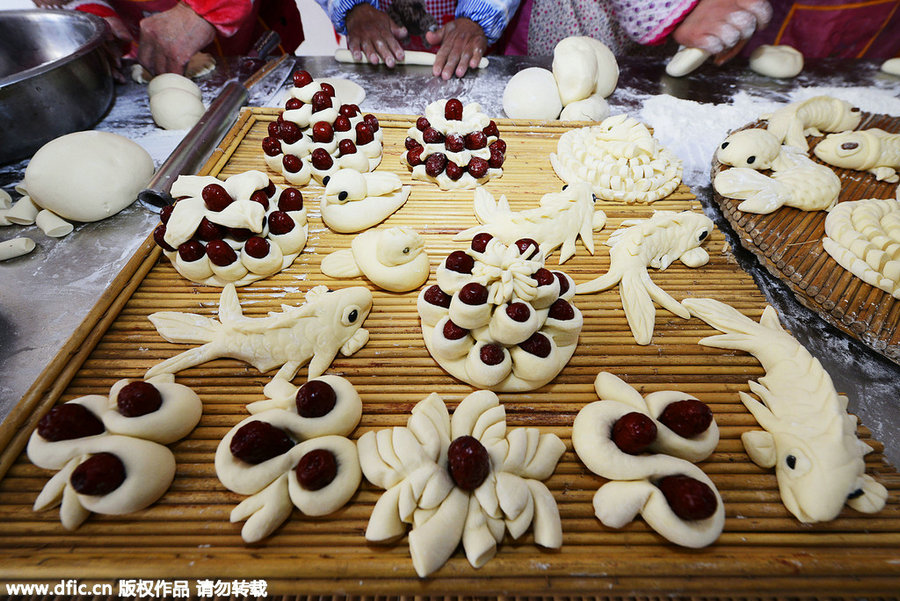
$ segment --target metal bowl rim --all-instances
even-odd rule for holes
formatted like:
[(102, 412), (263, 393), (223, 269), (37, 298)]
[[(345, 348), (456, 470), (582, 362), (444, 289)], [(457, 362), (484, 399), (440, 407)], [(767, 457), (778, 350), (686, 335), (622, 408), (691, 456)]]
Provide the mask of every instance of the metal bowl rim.
[(86, 21), (94, 27), (90, 36), (77, 50), (70, 54), (52, 61), (33, 67), (0, 79), (0, 90), (2, 88), (45, 73), (71, 62), (75, 61), (93, 52), (103, 44), (108, 32), (108, 24), (101, 18), (95, 15), (79, 11), (55, 9), (25, 9), (4, 11), (0, 14), (7, 15), (12, 17), (50, 14), (65, 19), (70, 19)]

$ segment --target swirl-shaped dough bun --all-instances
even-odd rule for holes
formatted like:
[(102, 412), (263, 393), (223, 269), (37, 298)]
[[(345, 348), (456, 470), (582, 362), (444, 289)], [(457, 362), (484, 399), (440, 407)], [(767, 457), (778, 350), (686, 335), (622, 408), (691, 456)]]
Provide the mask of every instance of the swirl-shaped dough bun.
[[(135, 404), (131, 392), (137, 384), (126, 389), (132, 382), (123, 379), (115, 383), (107, 396), (93, 395), (78, 398), (53, 408), (39, 423), (28, 442), (27, 456), (38, 467), (59, 471), (46, 484), (34, 503), (34, 510), (38, 511), (60, 504), (60, 520), (65, 529), (75, 529), (93, 512), (114, 515), (128, 514), (145, 508), (163, 496), (175, 475), (175, 457), (163, 444), (174, 442), (186, 435), (197, 425), (202, 412), (202, 404), (198, 396), (187, 387), (174, 382), (174, 377), (168, 374), (141, 382), (142, 397), (156, 398), (158, 405)], [(102, 485), (99, 489), (87, 488), (82, 479), (76, 482), (73, 476), (85, 462), (109, 457), (122, 468), (120, 475), (109, 469), (93, 469), (93, 480), (100, 479)], [(94, 424), (88, 429), (84, 430), (84, 423)]]
[[(573, 425), (572, 440), (577, 455), (591, 471), (612, 481), (600, 487), (594, 497), (595, 514), (608, 527), (619, 528), (632, 521), (639, 512), (651, 527), (669, 540), (679, 545), (696, 548), (708, 545), (716, 540), (724, 527), (724, 508), (722, 500), (713, 482), (691, 462), (703, 460), (713, 451), (719, 439), (714, 418), (705, 430), (690, 437), (682, 437), (663, 423), (670, 418), (660, 416), (677, 400), (697, 400), (692, 396), (673, 391), (656, 392), (644, 398), (633, 388), (612, 374), (602, 371), (595, 379), (595, 389), (601, 400), (585, 406), (577, 415)], [(633, 454), (623, 451), (614, 439), (614, 426), (621, 418), (632, 413), (642, 414), (655, 425), (656, 436), (646, 449), (650, 453)], [(705, 490), (709, 500), (714, 499), (715, 507), (706, 509), (701, 515), (684, 516), (680, 509), (672, 508), (671, 501), (677, 502), (678, 491), (665, 493), (665, 478), (687, 478), (696, 487)]]
[[(355, 444), (346, 437), (358, 425), (362, 409), (360, 397), (350, 382), (338, 376), (322, 375), (297, 388), (282, 378), (275, 378), (264, 388), (267, 399), (250, 404), (247, 409), (253, 414), (235, 425), (218, 444), (215, 457), (216, 474), (225, 487), (240, 494), (252, 495), (233, 508), (231, 522), (246, 520), (241, 533), (245, 542), (255, 542), (268, 536), (290, 516), (292, 504), (308, 516), (320, 516), (332, 513), (344, 505), (355, 493), (362, 478)], [(262, 429), (273, 432), (283, 446), (279, 448), (282, 452), (269, 456), (263, 453), (268, 442), (257, 437), (243, 439), (243, 428), (254, 428), (254, 422), (263, 422)], [(311, 401), (302, 392), (314, 383), (325, 384), (326, 396), (334, 396), (334, 405), (320, 407), (322, 388), (317, 389), (318, 400)], [(323, 457), (333, 463), (334, 473), (329, 473), (322, 465)], [(308, 466), (304, 462), (311, 452), (320, 456)], [(303, 402), (312, 402), (313, 415), (303, 415), (307, 407)], [(248, 449), (247, 439), (259, 444)], [(313, 484), (304, 481), (304, 476), (311, 476)]]

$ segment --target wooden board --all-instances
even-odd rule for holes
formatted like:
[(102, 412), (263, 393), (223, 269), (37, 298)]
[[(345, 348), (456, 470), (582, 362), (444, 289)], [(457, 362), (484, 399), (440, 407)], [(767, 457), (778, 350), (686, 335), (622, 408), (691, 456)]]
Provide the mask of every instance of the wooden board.
[[(807, 212), (785, 206), (766, 216), (741, 212), (736, 208), (741, 201), (725, 198), (713, 192), (713, 197), (736, 232), (742, 245), (753, 253), (767, 270), (785, 283), (799, 301), (831, 324), (900, 365), (900, 302), (888, 293), (866, 283), (843, 268), (824, 249), (822, 243), (826, 213), (822, 211)], [(896, 198), (897, 185), (878, 181), (869, 173), (845, 169), (833, 168), (843, 183), (838, 202), (875, 198)], [(900, 117), (864, 113), (858, 129), (880, 128), (895, 133), (900, 131)], [(824, 165), (811, 151), (823, 137), (810, 138), (810, 157)], [(713, 159), (712, 178), (725, 167)]]
[[(229, 523), (229, 512), (244, 497), (226, 491), (214, 475), (213, 454), (222, 436), (247, 414), (245, 404), (263, 398), (262, 389), (271, 377), (235, 360), (223, 359), (180, 372), (177, 381), (192, 387), (204, 401), (204, 416), (190, 437), (171, 445), (179, 465), (171, 489), (154, 506), (126, 517), (92, 515), (79, 529), (68, 533), (61, 527), (56, 510), (37, 513), (30, 508), (51, 473), (33, 466), (21, 452), (37, 420), (55, 404), (88, 394), (105, 394), (119, 378), (138, 378), (153, 364), (188, 348), (161, 340), (146, 316), (163, 309), (214, 315), (220, 291), (183, 281), (148, 241), (56, 361), (52, 363), (0, 431), (0, 581), (55, 582), (65, 577), (107, 583), (123, 578), (168, 579), (265, 579), (270, 594), (549, 595), (596, 595), (701, 594), (707, 597), (896, 594), (900, 587), (900, 475), (882, 459), (882, 446), (861, 426), (859, 435), (877, 449), (867, 457), (867, 470), (890, 489), (889, 505), (876, 516), (862, 515), (848, 509), (830, 524), (800, 525), (781, 504), (774, 475), (750, 462), (739, 441), (740, 433), (758, 427), (738, 399), (738, 391), (748, 391), (747, 380), (764, 375), (754, 357), (700, 346), (697, 340), (714, 332), (697, 319), (685, 320), (659, 309), (653, 343), (638, 347), (631, 338), (616, 290), (575, 298), (586, 320), (575, 357), (552, 383), (534, 392), (501, 395), (511, 426), (533, 425), (562, 437), (567, 449), (548, 485), (559, 505), (565, 538), (561, 550), (536, 548), (530, 535), (502, 541), (497, 556), (480, 569), (472, 569), (460, 550), (432, 578), (416, 578), (405, 538), (387, 546), (366, 543), (365, 525), (380, 492), (366, 482), (345, 507), (327, 518), (306, 518), (297, 511), (267, 540), (250, 546), (241, 542), (240, 525)], [(687, 550), (668, 543), (639, 519), (619, 531), (603, 527), (594, 516), (590, 498), (604, 480), (589, 473), (571, 450), (570, 429), (578, 409), (596, 399), (591, 383), (602, 369), (615, 373), (645, 393), (673, 388), (696, 396), (711, 405), (723, 436), (714, 454), (700, 465), (721, 491), (728, 519), (719, 541), (703, 550)], [(371, 335), (368, 344), (351, 357), (339, 357), (328, 372), (348, 377), (361, 393), (365, 411), (354, 437), (372, 429), (405, 424), (412, 406), (433, 391), (442, 394), (451, 408), (473, 389), (445, 374), (423, 348), (413, 293), (395, 294), (374, 290), (375, 306), (365, 324)], [(494, 195), (506, 194), (517, 211), (535, 206), (541, 195), (561, 187), (547, 160), (566, 125), (499, 122), (509, 150), (503, 177), (486, 186)], [(322, 225), (314, 199), (321, 188), (312, 186), (303, 191), (311, 209), (308, 247), (289, 270), (238, 291), (245, 313), (253, 316), (303, 301), (303, 293), (317, 283), (343, 287), (360, 283), (325, 279), (317, 267), (325, 253), (348, 246), (352, 236), (334, 234)], [(650, 277), (675, 297), (714, 296), (758, 320), (765, 298), (724, 247), (724, 236), (716, 230), (708, 241), (710, 264), (694, 270), (678, 263)], [(451, 237), (474, 223), (471, 191), (448, 193), (421, 182), (414, 182), (410, 201), (386, 223), (411, 225), (424, 234), (433, 269), (458, 244)], [(683, 186), (667, 200), (647, 206), (604, 204), (610, 224), (595, 235), (596, 253), (591, 257), (579, 242), (575, 257), (562, 267), (579, 282), (608, 270), (608, 252), (601, 243), (624, 219), (647, 216), (655, 209), (699, 209), (699, 204)], [(252, 168), (265, 169), (258, 148), (275, 110), (246, 111), (206, 170), (226, 176)], [(415, 117), (380, 116), (385, 133), (385, 157), (379, 169), (395, 171), (410, 181), (400, 159), (406, 130)]]

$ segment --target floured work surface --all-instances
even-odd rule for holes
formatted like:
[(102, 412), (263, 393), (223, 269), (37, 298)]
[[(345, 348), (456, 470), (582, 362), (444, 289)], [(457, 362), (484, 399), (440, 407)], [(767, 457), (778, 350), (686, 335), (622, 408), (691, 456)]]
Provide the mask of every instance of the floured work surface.
[[(824, 250), (821, 240), (825, 236), (824, 225), (827, 213), (823, 211), (804, 211), (784, 206), (766, 216), (736, 210), (741, 201), (723, 197), (713, 191), (713, 197), (736, 232), (742, 245), (753, 253), (767, 270), (785, 283), (801, 303), (818, 314), (829, 323), (842, 330), (896, 363), (900, 364), (900, 302), (888, 293), (866, 283), (842, 267)], [(872, 198), (896, 198), (897, 185), (878, 181), (868, 172), (831, 167), (841, 180), (840, 202)], [(863, 113), (863, 118), (857, 130), (879, 128), (893, 133), (900, 132), (900, 117)], [(823, 137), (809, 137), (809, 157), (824, 165), (811, 151)], [(711, 179), (724, 167), (713, 159)]]
[[(205, 403), (200, 424), (188, 438), (172, 445), (178, 467), (172, 488), (151, 508), (125, 517), (92, 515), (75, 532), (62, 529), (56, 509), (35, 514), (30, 507), (52, 473), (33, 466), (22, 454), (22, 434), (4, 452), (12, 464), (0, 483), (0, 579), (7, 581), (112, 581), (124, 578), (176, 579), (266, 579), (270, 594), (540, 594), (701, 593), (708, 597), (741, 594), (896, 594), (900, 576), (900, 476), (882, 460), (881, 447), (863, 427), (861, 437), (877, 449), (867, 457), (867, 471), (890, 489), (888, 504), (878, 515), (863, 515), (847, 509), (831, 523), (805, 527), (789, 514), (780, 501), (774, 474), (751, 463), (739, 440), (741, 432), (758, 427), (737, 396), (764, 373), (755, 359), (745, 354), (702, 347), (696, 341), (715, 332), (697, 319), (683, 320), (659, 308), (651, 345), (634, 345), (616, 289), (574, 298), (585, 318), (579, 345), (571, 362), (552, 383), (534, 392), (502, 395), (510, 427), (529, 425), (560, 436), (568, 448), (548, 483), (562, 515), (563, 545), (557, 552), (537, 548), (529, 531), (519, 541), (503, 540), (495, 557), (479, 570), (471, 567), (460, 550), (432, 577), (420, 581), (413, 570), (406, 537), (391, 545), (367, 544), (363, 532), (381, 491), (366, 483), (344, 508), (325, 518), (307, 518), (297, 511), (264, 542), (246, 546), (240, 536), (241, 523), (229, 523), (230, 510), (245, 497), (228, 492), (216, 478), (212, 459), (218, 442), (232, 426), (248, 415), (245, 404), (263, 399), (262, 388), (272, 377), (236, 360), (220, 359), (179, 373), (176, 380), (193, 388)], [(639, 519), (620, 530), (607, 529), (594, 517), (591, 499), (604, 480), (589, 473), (571, 450), (571, 425), (578, 410), (597, 399), (591, 383), (603, 369), (619, 375), (643, 392), (679, 389), (711, 405), (723, 437), (712, 457), (698, 465), (711, 477), (724, 499), (727, 521), (720, 540), (702, 550), (687, 550), (668, 543)], [(221, 290), (191, 285), (152, 249), (140, 265), (149, 269), (133, 293), (122, 291), (126, 303), (80, 367), (64, 358), (52, 363), (48, 377), (78, 369), (59, 397), (45, 400), (29, 415), (5, 422), (4, 428), (27, 433), (52, 404), (88, 394), (105, 394), (119, 378), (139, 378), (152, 365), (189, 347), (163, 342), (146, 316), (165, 309), (215, 316)], [(375, 305), (364, 326), (372, 334), (368, 343), (352, 357), (338, 357), (327, 372), (348, 377), (363, 397), (363, 416), (354, 438), (369, 430), (406, 424), (411, 407), (433, 391), (442, 395), (451, 409), (473, 389), (446, 375), (425, 350), (415, 306), (416, 292), (398, 295), (374, 289)], [(415, 117), (382, 116), (386, 153), (379, 170), (392, 170), (413, 186), (411, 198), (385, 225), (412, 225), (424, 235), (433, 271), (448, 252), (468, 243), (451, 241), (454, 234), (475, 224), (471, 191), (443, 192), (430, 184), (411, 181), (401, 162), (405, 132)], [(359, 285), (360, 280), (332, 281), (317, 268), (324, 254), (349, 246), (352, 236), (333, 234), (322, 225), (314, 199), (321, 188), (312, 185), (303, 191), (310, 213), (310, 240), (290, 270), (237, 290), (245, 315), (259, 317), (286, 304), (302, 304), (304, 292), (319, 282), (337, 288)], [(503, 177), (487, 185), (493, 195), (506, 194), (516, 211), (536, 206), (541, 195), (561, 187), (547, 160), (565, 126), (498, 123), (509, 146)], [(676, 262), (663, 272), (651, 269), (651, 278), (677, 299), (688, 295), (717, 297), (758, 320), (765, 299), (725, 249), (722, 232), (714, 231), (706, 245), (712, 259), (695, 270)], [(649, 206), (601, 204), (610, 219), (605, 229), (595, 234), (595, 256), (589, 255), (579, 241), (575, 256), (561, 268), (581, 283), (609, 269), (608, 248), (600, 244), (624, 219), (649, 216), (652, 210), (700, 208), (683, 186), (670, 199)], [(253, 168), (265, 170), (259, 148), (275, 110), (245, 111), (212, 171), (225, 176)], [(557, 270), (555, 252), (547, 266)], [(303, 368), (294, 383), (307, 376)]]

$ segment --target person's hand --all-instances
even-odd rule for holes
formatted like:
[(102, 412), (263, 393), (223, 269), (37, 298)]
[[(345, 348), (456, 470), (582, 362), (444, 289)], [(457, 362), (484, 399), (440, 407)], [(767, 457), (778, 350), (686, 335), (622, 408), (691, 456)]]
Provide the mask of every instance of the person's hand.
[(680, 44), (686, 47), (699, 48), (715, 56), (714, 63), (720, 65), (735, 56), (743, 47), (756, 30), (763, 29), (770, 21), (773, 9), (767, 0), (700, 0), (690, 13), (673, 32), (673, 38)]
[(212, 42), (216, 34), (215, 27), (198, 15), (185, 4), (178, 3), (172, 9), (149, 16), (140, 21), (140, 37), (138, 49), (138, 61), (154, 75), (167, 72), (182, 74), (189, 59), (198, 51)]
[(363, 1), (348, 12), (345, 23), (348, 35), (348, 48), (355, 61), (362, 60), (363, 56), (372, 64), (384, 63), (387, 67), (391, 68), (404, 59), (404, 52), (398, 40), (408, 37), (408, 33), (406, 29), (395, 22), (384, 12)]
[(454, 74), (458, 77), (463, 77), (469, 68), (476, 69), (487, 48), (487, 39), (481, 26), (468, 18), (459, 18), (432, 32), (427, 32), (425, 37), (428, 44), (441, 45), (436, 55), (432, 75), (441, 77), (445, 80), (449, 80)]

